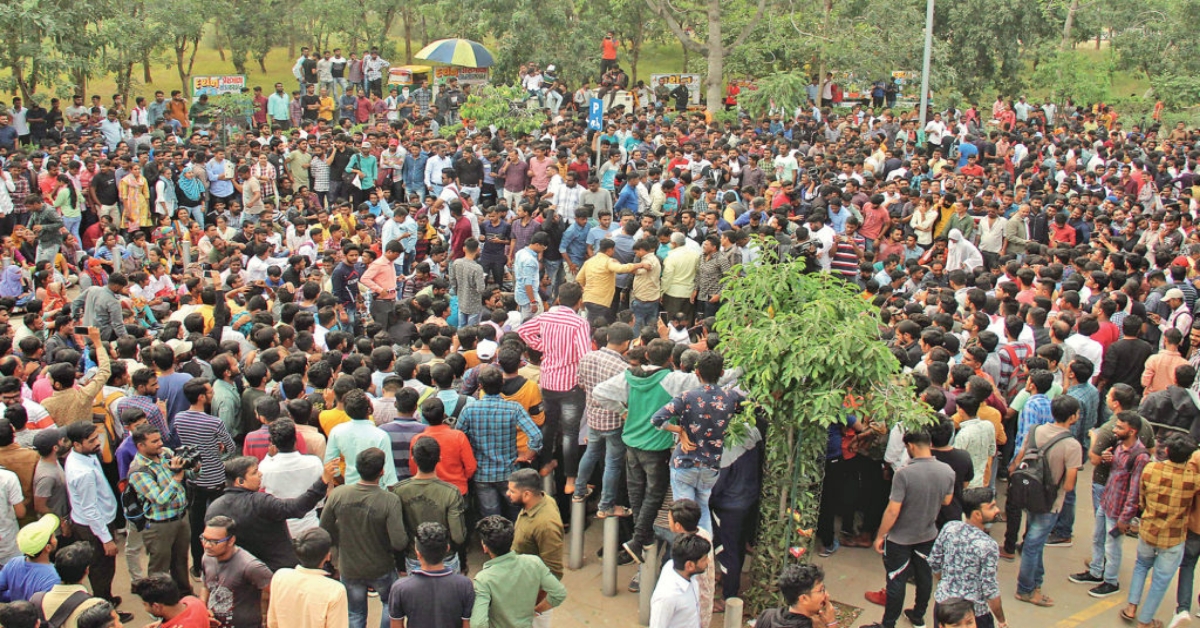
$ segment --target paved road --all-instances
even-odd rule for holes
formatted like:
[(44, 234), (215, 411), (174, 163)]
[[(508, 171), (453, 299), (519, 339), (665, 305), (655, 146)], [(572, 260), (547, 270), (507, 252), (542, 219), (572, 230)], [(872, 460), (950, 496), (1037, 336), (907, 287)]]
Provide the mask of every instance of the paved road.
[[(1088, 597), (1087, 586), (1069, 583), (1067, 575), (1081, 570), (1090, 553), (1090, 541), (1094, 520), (1090, 514), (1090, 491), (1081, 495), (1073, 548), (1047, 548), (1044, 553), (1047, 570), (1044, 591), (1058, 602), (1054, 608), (1045, 609), (1018, 602), (1013, 598), (1019, 562), (1001, 562), (1000, 578), (1009, 625), (1015, 628), (1103, 628), (1127, 626), (1117, 615), (1125, 599), (1125, 592), (1103, 599)], [(568, 601), (554, 613), (554, 625), (559, 628), (596, 627), (631, 627), (637, 625), (638, 595), (626, 592), (625, 587), (637, 569), (633, 566), (619, 567), (619, 595), (609, 598), (601, 595), (600, 561), (594, 555), (601, 542), (601, 525), (590, 525), (587, 534), (586, 565), (579, 571), (567, 571), (564, 580), (569, 592)], [(864, 591), (883, 587), (883, 570), (881, 560), (873, 550), (844, 548), (828, 559), (816, 559), (826, 570), (828, 587), (835, 600), (865, 608), (855, 626), (866, 625), (881, 619), (882, 609), (863, 600)], [(1123, 588), (1129, 585), (1137, 541), (1126, 538), (1121, 581)], [(138, 618), (131, 624), (138, 628), (151, 621), (134, 596), (125, 593), (124, 610), (135, 611)], [(1175, 588), (1172, 584), (1157, 617), (1167, 624), (1173, 613)], [(128, 592), (127, 574), (121, 561), (115, 591)], [(372, 598), (368, 627), (377, 626), (380, 609), (379, 601)], [(999, 541), (1003, 533), (1003, 524), (997, 524), (991, 533)], [(471, 565), (482, 565), (481, 556), (474, 556)], [(714, 626), (720, 628), (722, 616), (714, 618)], [(908, 592), (910, 606), (914, 590), (910, 585)], [(1090, 473), (1085, 473), (1080, 481), (1090, 481)], [(1200, 626), (1200, 619), (1193, 618), (1192, 626)], [(932, 616), (927, 616), (928, 625), (932, 626)], [(902, 619), (899, 626), (907, 626), (907, 621)]]

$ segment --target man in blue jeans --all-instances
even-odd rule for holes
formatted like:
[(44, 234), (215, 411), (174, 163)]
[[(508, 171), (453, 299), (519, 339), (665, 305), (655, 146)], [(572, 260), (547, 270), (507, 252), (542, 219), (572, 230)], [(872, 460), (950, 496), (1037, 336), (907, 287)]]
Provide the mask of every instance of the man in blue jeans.
[[(1158, 445), (1157, 460), (1146, 465), (1141, 476), (1141, 502), (1143, 506), (1136, 559), (1126, 607), (1120, 614), (1128, 620), (1136, 619), (1138, 628), (1162, 626), (1154, 617), (1184, 556), (1192, 504), (1200, 489), (1200, 475), (1190, 466), (1189, 461), (1196, 449), (1196, 442), (1187, 434), (1169, 433)], [(1170, 626), (1180, 626), (1189, 619), (1185, 611), (1174, 616)], [(1143, 591), (1147, 577), (1152, 578), (1143, 600)]]
[[(355, 483), (337, 487), (330, 493), (321, 516), (320, 526), (332, 536), (340, 579), (346, 588), (350, 628), (365, 628), (368, 614), (368, 588), (385, 595), (398, 577), (393, 553), (404, 552), (408, 542), (400, 496), (379, 486), (386, 465), (391, 464), (383, 450), (372, 447), (360, 451), (354, 462), (359, 480)], [(384, 600), (384, 611), (381, 618), (381, 628), (388, 628), (391, 624)]]
[[(1075, 438), (1067, 438), (1044, 450), (1042, 454), (1051, 471), (1052, 479), (1059, 491), (1050, 512), (1043, 513), (1027, 512), (1028, 524), (1022, 551), (1016, 599), (1039, 606), (1052, 606), (1054, 602), (1040, 591), (1044, 576), (1043, 552), (1046, 541), (1057, 522), (1067, 492), (1075, 488), (1078, 471), (1083, 461), (1083, 448)], [(1010, 478), (1028, 450), (1039, 443), (1046, 444), (1056, 437), (1069, 431), (1072, 424), (1078, 420), (1080, 413), (1080, 404), (1074, 397), (1064, 395), (1054, 398), (1051, 404), (1053, 423), (1037, 426), (1031, 430), (1020, 451), (1009, 468)]]
[(593, 400), (592, 391), (600, 383), (627, 370), (628, 365), (623, 356), (634, 337), (634, 331), (628, 324), (615, 323), (604, 329), (606, 335), (604, 347), (586, 354), (580, 361), (578, 371), (578, 383), (585, 393), (585, 416), (589, 431), (589, 443), (580, 461), (574, 496), (574, 501), (586, 501), (591, 492), (588, 483), (598, 462), (603, 459), (602, 489), (598, 512), (600, 519), (611, 515), (628, 516), (629, 512), (625, 507), (615, 505), (626, 449), (622, 437), (624, 417), (622, 413), (605, 409)]
[(723, 372), (723, 357), (715, 351), (705, 351), (698, 360), (695, 369), (701, 383), (700, 387), (687, 391), (675, 397), (651, 417), (652, 425), (677, 434), (679, 441), (675, 447), (670, 460), (670, 474), (673, 499), (691, 499), (699, 505), (701, 511), (699, 526), (711, 534), (712, 526), (709, 498), (718, 478), (724, 443), (725, 431), (744, 398), (740, 393), (719, 388), (718, 382)]

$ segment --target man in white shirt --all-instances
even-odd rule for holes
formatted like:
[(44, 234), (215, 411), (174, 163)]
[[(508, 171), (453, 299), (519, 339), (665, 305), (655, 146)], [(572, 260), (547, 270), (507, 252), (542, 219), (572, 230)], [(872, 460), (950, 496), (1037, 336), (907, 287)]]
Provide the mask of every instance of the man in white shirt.
[[(100, 433), (95, 423), (76, 422), (68, 425), (65, 431), (72, 444), (72, 451), (65, 461), (65, 474), (74, 532), (77, 539), (92, 546), (95, 560), (89, 569), (89, 579), (94, 596), (112, 600), (112, 581), (115, 574), (115, 559), (117, 548), (110, 527), (117, 514), (117, 502), (104, 474), (98, 457), (101, 447)], [(99, 347), (99, 331), (93, 327), (89, 334), (95, 345)]]
[(998, 215), (998, 207), (992, 203), (986, 207), (987, 215), (978, 222), (979, 238), (979, 248), (988, 268), (992, 268), (996, 266), (1003, 251), (1005, 242), (1004, 235), (1007, 224), (1007, 219)]
[[(323, 473), (323, 464), (317, 456), (300, 454), (296, 449), (296, 429), (293, 421), (282, 419), (273, 422), (267, 427), (270, 439), (270, 454), (259, 465), (263, 491), (280, 499), (293, 499), (303, 495)], [(294, 538), (303, 531), (319, 527), (319, 520), (315, 508), (298, 518), (287, 520), (290, 535)]]
[(834, 252), (834, 242), (836, 234), (833, 228), (825, 223), (825, 216), (818, 212), (814, 212), (809, 219), (809, 238), (818, 242), (820, 246), (817, 256), (822, 271), (829, 271), (831, 267), (832, 256)]
[(942, 120), (940, 113), (935, 113), (933, 119), (928, 122), (925, 127), (926, 139), (929, 144), (935, 146), (941, 145), (943, 141), (943, 137), (948, 130)]
[(664, 565), (651, 599), (650, 628), (700, 627), (700, 604), (698, 587), (692, 578), (705, 572), (709, 563), (710, 542), (696, 534), (686, 534), (676, 539), (672, 546), (672, 559)]

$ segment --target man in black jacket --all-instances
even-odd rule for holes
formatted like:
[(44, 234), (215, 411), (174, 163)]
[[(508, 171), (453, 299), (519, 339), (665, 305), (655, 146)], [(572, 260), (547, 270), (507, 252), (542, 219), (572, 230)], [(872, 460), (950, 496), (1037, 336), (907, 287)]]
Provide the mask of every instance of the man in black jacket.
[(209, 506), (205, 515), (206, 520), (218, 516), (227, 516), (238, 522), (237, 544), (265, 563), (273, 572), (286, 567), (295, 567), (298, 563), (287, 526), (287, 520), (301, 517), (314, 508), (326, 494), (328, 488), (333, 482), (339, 461), (333, 460), (326, 464), (321, 478), (299, 497), (291, 499), (281, 499), (260, 491), (262, 476), (258, 468), (258, 460), (248, 455), (225, 461), (225, 468), (228, 487), (223, 495)]

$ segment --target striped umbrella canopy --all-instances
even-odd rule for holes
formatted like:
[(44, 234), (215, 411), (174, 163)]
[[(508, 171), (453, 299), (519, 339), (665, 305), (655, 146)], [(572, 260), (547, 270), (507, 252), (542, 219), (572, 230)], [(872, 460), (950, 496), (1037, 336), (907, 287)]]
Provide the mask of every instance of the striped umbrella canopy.
[(424, 47), (416, 54), (415, 58), (458, 66), (483, 68), (494, 66), (494, 59), (492, 53), (481, 44), (471, 40), (454, 38), (437, 40)]

